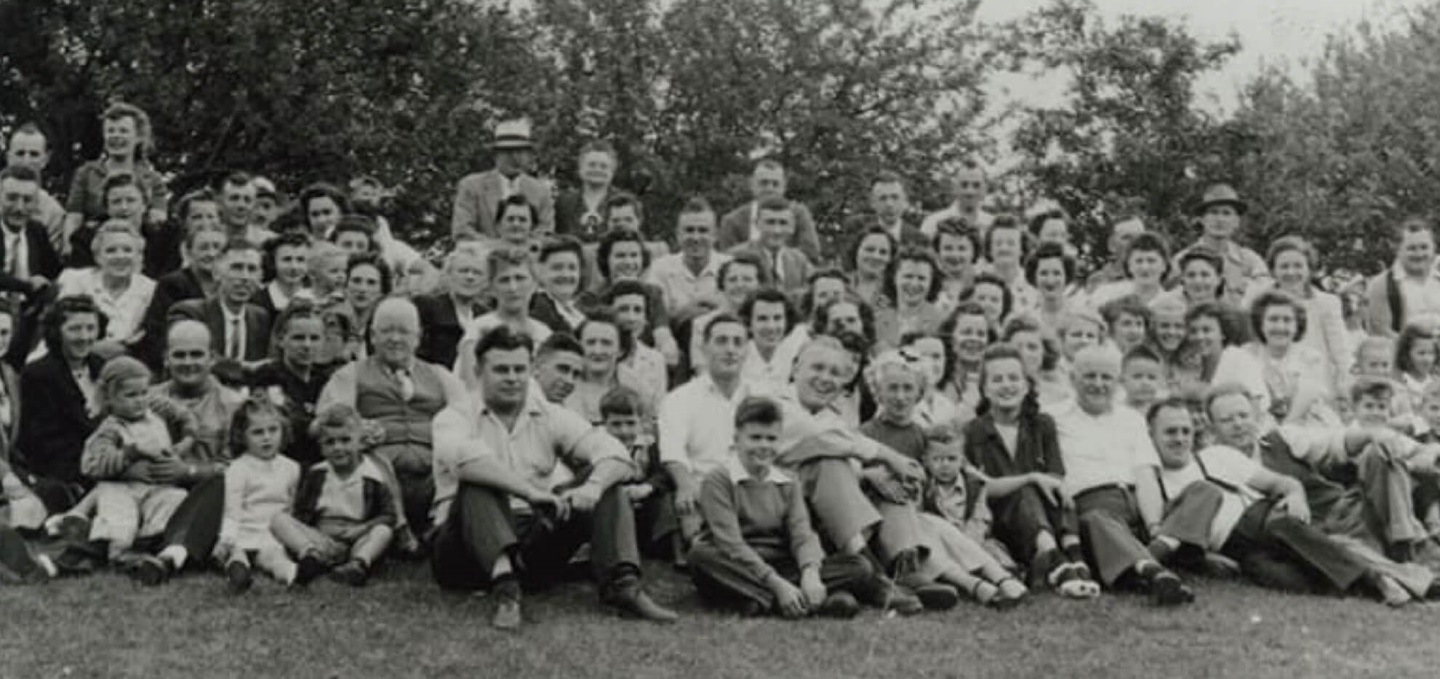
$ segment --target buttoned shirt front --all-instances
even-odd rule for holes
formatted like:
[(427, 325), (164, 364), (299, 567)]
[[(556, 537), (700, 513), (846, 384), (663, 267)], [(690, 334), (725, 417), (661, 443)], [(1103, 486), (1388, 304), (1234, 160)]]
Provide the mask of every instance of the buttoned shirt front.
[[(618, 440), (563, 407), (550, 404), (531, 389), (512, 427), (507, 426), (501, 417), (481, 401), (477, 407), (451, 405), (436, 416), (433, 423), (435, 498), (432, 516), (438, 525), (446, 520), (450, 503), (458, 492), (461, 468), (481, 458), (496, 459), (535, 488), (548, 491), (563, 483), (573, 480), (577, 470), (611, 458), (630, 466), (628, 453)], [(527, 512), (529, 505), (518, 498), (512, 498), (512, 508)]]
[(733, 394), (727, 397), (708, 375), (702, 374), (672, 391), (661, 400), (658, 415), (658, 431), (660, 458), (663, 463), (676, 463), (689, 468), (692, 472), (702, 475), (730, 461), (734, 457), (731, 448), (734, 437), (733, 417), (736, 407), (744, 398), (761, 392), (744, 380), (739, 381)]
[(718, 274), (721, 267), (733, 258), (729, 255), (719, 252), (712, 252), (708, 262), (697, 275), (685, 262), (683, 253), (675, 253), (661, 257), (652, 264), (648, 276), (648, 282), (660, 288), (667, 310), (674, 312), (684, 308), (703, 298), (714, 298), (718, 296)]
[(5, 242), (5, 254), (6, 260), (4, 264), (7, 273), (16, 278), (26, 280), (30, 278), (28, 259), (28, 246), (24, 228), (12, 231), (8, 224), (3, 227)]
[(1058, 436), (1058, 442), (1066, 472), (1064, 483), (1071, 495), (1108, 485), (1134, 486), (1137, 467), (1158, 467), (1159, 459), (1142, 415), (1130, 408), (1112, 407), (1109, 412), (1096, 416), (1085, 412), (1076, 401), (1053, 414)]

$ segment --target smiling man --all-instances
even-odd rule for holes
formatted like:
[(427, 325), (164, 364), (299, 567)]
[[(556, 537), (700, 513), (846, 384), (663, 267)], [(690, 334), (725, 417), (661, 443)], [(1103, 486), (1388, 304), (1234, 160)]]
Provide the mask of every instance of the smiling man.
[[(1183, 548), (1221, 554), (1236, 561), (1242, 573), (1258, 585), (1296, 592), (1311, 591), (1317, 583), (1325, 590), (1339, 595), (1361, 583), (1395, 606), (1411, 600), (1399, 582), (1355, 556), (1311, 524), (1305, 487), (1293, 478), (1270, 471), (1236, 449), (1221, 444), (1195, 451), (1195, 423), (1187, 400), (1172, 397), (1151, 407), (1148, 413), (1149, 428), (1161, 462), (1154, 475), (1163, 501), (1163, 515), (1154, 513), (1154, 505), (1140, 505), (1155, 537), (1150, 551), (1163, 560), (1165, 555), (1182, 553)], [(1420, 590), (1427, 588), (1433, 577), (1420, 568)]]
[(401, 298), (387, 298), (377, 305), (371, 322), (370, 335), (374, 350), (373, 355), (340, 368), (327, 383), (316, 404), (316, 413), (338, 403), (355, 408), (361, 416), (380, 424), (385, 435), (374, 449), (374, 455), (393, 470), (404, 509), (404, 519), (417, 536), (425, 533), (435, 492), (432, 470), (432, 443), (430, 421), (447, 406), (469, 401), (459, 380), (447, 370), (416, 358), (421, 330), (418, 312), (411, 301)]
[[(532, 389), (532, 341), (503, 325), (483, 335), (475, 345), (473, 364), (480, 397), (476, 403), (452, 405), (433, 419), (436, 494), (433, 515), (438, 526), (432, 549), (432, 569), (439, 586), (449, 589), (489, 589), (496, 606), (491, 624), (503, 630), (521, 626), (520, 584), (541, 585), (561, 579), (570, 560), (583, 543), (590, 542), (593, 575), (603, 602), (623, 613), (658, 622), (673, 622), (677, 615), (653, 601), (642, 587), (633, 508), (620, 486), (635, 470), (620, 442), (567, 409), (549, 403)], [(557, 487), (571, 481), (587, 467), (589, 476), (557, 494)]]
[[(920, 545), (918, 517), (913, 506), (893, 503), (878, 497), (872, 500), (862, 487), (860, 468), (884, 469), (899, 483), (918, 483), (924, 473), (918, 462), (850, 428), (834, 405), (852, 369), (851, 357), (837, 339), (823, 335), (807, 342), (797, 354), (791, 387), (780, 394), (779, 401), (784, 409), (785, 432), (780, 447), (779, 464), (802, 482), (818, 530), (843, 554), (872, 554), (894, 561), (898, 579), (909, 575)], [(862, 603), (889, 607), (906, 616), (928, 608), (942, 609), (955, 605), (955, 589), (943, 586), (903, 587), (887, 580)]]
[(1113, 588), (1124, 579), (1148, 591), (1156, 605), (1173, 606), (1193, 601), (1194, 594), (1174, 573), (1163, 567), (1147, 549), (1146, 526), (1136, 502), (1158, 502), (1152, 470), (1160, 464), (1143, 417), (1131, 409), (1114, 407), (1121, 361), (1117, 352), (1106, 346), (1089, 346), (1077, 352), (1071, 374), (1076, 398), (1054, 416), (1065, 472), (1065, 493), (1072, 500), (1080, 520), (1081, 537), (1093, 557), (1102, 584)]
[(168, 323), (172, 324), (181, 319), (197, 320), (206, 324), (212, 334), (212, 348), (220, 359), (249, 364), (257, 363), (268, 357), (272, 318), (266, 311), (251, 302), (260, 285), (262, 253), (258, 246), (247, 240), (231, 240), (225, 247), (215, 268), (219, 293), (214, 298), (186, 300), (169, 309)]
[(675, 241), (680, 251), (657, 258), (650, 268), (647, 281), (662, 290), (666, 310), (671, 310), (671, 316), (683, 316), (686, 309), (699, 303), (719, 304), (718, 280), (720, 267), (731, 259), (730, 255), (715, 251), (716, 233), (716, 215), (707, 200), (697, 196), (688, 201), (679, 216), (675, 229)]
[(807, 284), (812, 268), (809, 258), (798, 249), (787, 245), (795, 231), (796, 213), (794, 204), (784, 198), (772, 197), (757, 202), (757, 227), (760, 237), (730, 249), (730, 255), (751, 255), (765, 266), (764, 274), (773, 286), (789, 294), (800, 294)]

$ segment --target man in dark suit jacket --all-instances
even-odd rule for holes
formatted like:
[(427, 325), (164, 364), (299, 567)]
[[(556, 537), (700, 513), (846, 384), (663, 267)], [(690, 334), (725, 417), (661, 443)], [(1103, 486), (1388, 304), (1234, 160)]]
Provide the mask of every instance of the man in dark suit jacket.
[(597, 241), (606, 230), (609, 218), (608, 201), (615, 192), (612, 183), (618, 164), (618, 157), (613, 146), (605, 141), (599, 140), (588, 143), (581, 150), (578, 161), (578, 172), (582, 186), (561, 193), (555, 203), (555, 233), (571, 235), (585, 242)]
[(854, 216), (846, 220), (844, 232), (858, 235), (875, 226), (883, 227), (901, 247), (912, 247), (929, 248), (930, 241), (917, 226), (907, 219), (910, 206), (903, 180), (897, 173), (885, 171), (880, 173), (873, 179), (869, 198), (871, 213)]
[(788, 294), (799, 294), (806, 288), (812, 268), (809, 259), (799, 250), (786, 244), (794, 229), (795, 203), (781, 198), (769, 198), (759, 202), (758, 217), (761, 239), (739, 245), (729, 252), (733, 255), (748, 255), (763, 264), (762, 278), (771, 281), (772, 286)]
[(52, 281), (60, 274), (61, 262), (44, 224), (35, 219), (36, 208), (41, 190), (38, 173), (30, 167), (16, 165), (0, 170), (0, 257), (0, 290), (19, 294), (25, 300), (16, 311), (14, 334), (11, 345), (5, 359), (18, 369), (34, 346), (39, 314), (53, 297)]
[[(757, 214), (759, 203), (768, 198), (783, 198), (786, 190), (785, 170), (777, 161), (766, 159), (757, 163), (750, 179), (750, 189), (754, 199), (721, 217), (716, 243), (718, 249), (727, 251), (759, 237)], [(812, 262), (819, 262), (822, 255), (817, 231), (812, 215), (806, 206), (797, 202), (792, 202), (795, 224), (795, 232), (788, 244), (804, 253)]]
[(261, 361), (269, 357), (271, 319), (267, 311), (249, 302), (260, 286), (261, 254), (259, 248), (249, 241), (241, 240), (229, 243), (217, 264), (217, 297), (210, 299), (191, 299), (175, 305), (168, 311), (167, 326), (181, 319), (199, 320), (208, 327), (212, 336), (212, 348), (218, 358), (248, 363)]

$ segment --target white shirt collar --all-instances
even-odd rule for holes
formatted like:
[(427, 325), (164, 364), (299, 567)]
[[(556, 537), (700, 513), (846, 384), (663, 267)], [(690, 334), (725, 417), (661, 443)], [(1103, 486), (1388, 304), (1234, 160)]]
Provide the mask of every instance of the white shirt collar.
[[(737, 485), (741, 482), (755, 480), (744, 467), (732, 449), (732, 453), (725, 464), (730, 480)], [(791, 483), (793, 479), (772, 464), (763, 480), (778, 485)]]

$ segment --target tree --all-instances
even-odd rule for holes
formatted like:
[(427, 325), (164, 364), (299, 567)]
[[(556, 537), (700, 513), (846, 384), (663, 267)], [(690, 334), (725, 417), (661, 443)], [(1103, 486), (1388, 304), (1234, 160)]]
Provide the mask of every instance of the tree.
[(267, 174), (293, 189), (316, 180), (341, 181), (363, 171), (401, 188), (398, 225), (418, 225), (448, 202), (456, 178), (477, 167), (486, 154), (486, 120), (503, 110), (528, 108), (534, 103), (529, 82), (547, 79), (548, 65), (526, 49), (534, 33), (504, 11), (461, 0), (316, 0), (304, 3), (204, 0), (177, 4), (160, 0), (96, 3), (67, 0), (8, 0), (0, 5), (0, 24), (24, 27), (0, 47), (0, 127), (32, 118), (47, 126), (55, 153), (50, 170), (59, 178), (99, 152), (99, 112), (112, 99), (128, 100), (149, 112), (157, 139), (157, 166), (171, 173), (177, 193), (206, 182), (233, 168)]
[(1440, 2), (1414, 9), (1400, 27), (1386, 32), (1364, 24), (1351, 33), (1332, 36), (1305, 85), (1277, 72), (1266, 72), (1249, 85), (1235, 121), (1255, 137), (1254, 143), (1230, 159), (1257, 200), (1254, 220), (1269, 238), (1288, 233), (1303, 234), (1317, 246), (1328, 268), (1371, 273), (1389, 264), (1392, 254), (1388, 228), (1409, 214), (1434, 216), (1440, 209), (1440, 195), (1434, 190), (1440, 154), (1440, 120), (1435, 119), (1434, 102), (1440, 100), (1440, 63), (1434, 58), (1440, 41)]
[(1181, 26), (1159, 18), (1124, 16), (1115, 27), (1106, 26), (1088, 0), (1058, 0), (1001, 29), (994, 48), (1016, 72), (1037, 68), (1069, 74), (1066, 100), (1057, 107), (1021, 107), (1012, 141), (1021, 161), (1014, 170), (1033, 197), (1054, 199), (1076, 219), (1071, 233), (1084, 252), (1102, 255), (1108, 224), (1136, 207), (1152, 227), (1170, 232), (1174, 239), (1189, 239), (1185, 211), (1207, 182), (1231, 180), (1224, 163), (1229, 147), (1246, 142), (1240, 133), (1196, 108), (1193, 84), (1199, 76), (1220, 66), (1240, 48), (1235, 40), (1207, 43), (1195, 39)]

